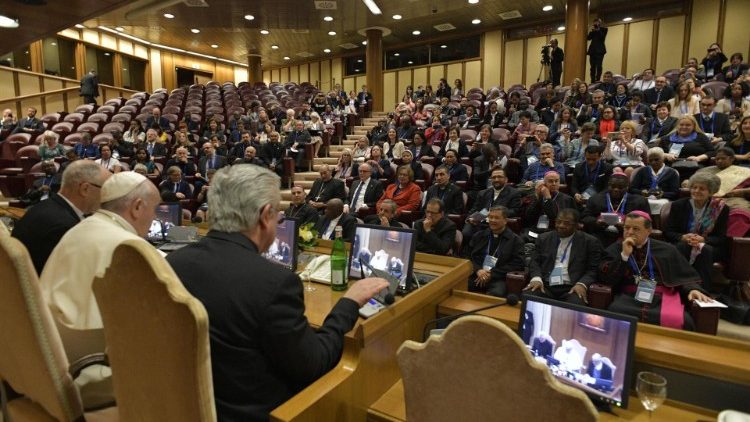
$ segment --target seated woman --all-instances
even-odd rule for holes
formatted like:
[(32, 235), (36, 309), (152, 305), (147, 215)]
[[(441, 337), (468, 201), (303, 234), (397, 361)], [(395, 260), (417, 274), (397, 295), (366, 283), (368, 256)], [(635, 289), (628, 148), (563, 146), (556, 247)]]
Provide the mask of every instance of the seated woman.
[(413, 122), (418, 129), (424, 128), (431, 117), (431, 113), (425, 109), (422, 100), (417, 100), (415, 109), (412, 115)]
[(550, 137), (549, 139), (551, 143), (559, 143), (559, 140), (565, 130), (569, 133), (575, 133), (578, 129), (574, 111), (569, 107), (565, 107), (559, 112), (558, 116), (552, 124), (550, 128)]
[(615, 132), (619, 130), (620, 122), (616, 118), (617, 114), (615, 108), (609, 105), (603, 108), (599, 118), (594, 121), (597, 136), (598, 134), (598, 139), (603, 140), (608, 136), (609, 132)]
[(117, 159), (112, 157), (112, 153), (110, 145), (106, 144), (102, 144), (99, 148), (100, 154), (100, 158), (94, 161), (99, 165), (108, 171), (112, 173), (118, 173), (122, 170), (122, 166)]
[(62, 157), (66, 154), (63, 145), (59, 144), (58, 141), (59, 135), (51, 130), (46, 130), (43, 134), (43, 139), (38, 151), (40, 156), (41, 161), (51, 160), (58, 157)]
[(142, 128), (141, 123), (136, 119), (130, 120), (129, 128), (123, 135), (124, 141), (130, 143), (137, 144), (145, 141), (145, 133)]
[(580, 109), (581, 105), (587, 105), (591, 104), (591, 95), (588, 91), (588, 86), (585, 82), (581, 81), (576, 87), (575, 92), (566, 99), (565, 104), (568, 108)]
[(572, 169), (579, 163), (584, 162), (586, 148), (590, 145), (594, 145), (598, 146), (599, 142), (593, 138), (595, 130), (594, 124), (590, 122), (586, 122), (580, 127), (580, 137), (570, 140), (573, 136), (573, 132), (569, 130), (562, 132), (561, 137), (557, 140), (560, 147), (558, 161), (564, 162), (566, 166)]
[(675, 92), (675, 97), (669, 100), (668, 102), (671, 108), (671, 116), (678, 118), (687, 115), (691, 116), (700, 113), (699, 99), (692, 95), (691, 86), (686, 82), (682, 82), (677, 88)]
[(726, 233), (729, 210), (724, 199), (711, 197), (718, 192), (721, 182), (717, 176), (705, 173), (696, 173), (689, 179), (690, 197), (676, 200), (671, 205), (669, 216), (666, 222), (664, 233), (666, 240), (676, 244), (678, 250), (691, 264), (699, 274), (703, 282), (703, 287), (710, 291), (712, 290), (711, 273), (712, 264), (725, 253), (727, 241)]
[(434, 157), (435, 154), (431, 146), (426, 144), (425, 141), (424, 134), (421, 132), (415, 132), (413, 140), (413, 145), (408, 148), (406, 148), (412, 152), (415, 161), (421, 161), (423, 157)]
[(390, 158), (400, 157), (403, 152), (405, 148), (404, 142), (399, 139), (395, 128), (389, 128), (387, 134), (386, 141), (383, 145), (383, 149), (386, 156)]
[(134, 167), (137, 164), (142, 164), (146, 167), (147, 175), (152, 176), (152, 175), (159, 176), (160, 172), (154, 161), (153, 161), (145, 148), (137, 148), (135, 155), (135, 160), (133, 163)]
[(175, 132), (175, 141), (170, 153), (170, 157), (176, 154), (177, 149), (181, 147), (186, 149), (191, 157), (197, 156), (197, 150), (190, 141), (186, 133), (178, 131), (179, 132)]
[(346, 179), (350, 177), (358, 177), (358, 165), (353, 162), (352, 153), (350, 149), (346, 148), (342, 150), (342, 154), (338, 161), (334, 172), (333, 177), (339, 179)]
[(321, 146), (322, 146), (322, 137), (323, 133), (326, 129), (324, 124), (321, 120), (319, 114), (316, 112), (312, 112), (310, 115), (310, 120), (305, 122), (304, 128), (311, 134), (311, 144), (313, 144), (313, 157), (317, 157)]
[(618, 111), (621, 109), (626, 107), (629, 100), (628, 89), (627, 83), (621, 82), (616, 85), (616, 90), (615, 95), (610, 98), (608, 102), (611, 106), (615, 107)]
[(727, 236), (740, 237), (745, 237), (750, 230), (750, 187), (750, 168), (734, 165), (735, 153), (731, 148), (723, 147), (716, 152), (716, 165), (699, 170), (696, 174), (704, 173), (716, 175), (722, 181), (718, 192), (713, 196), (717, 198), (723, 198), (730, 209)]
[(409, 166), (414, 174), (414, 180), (423, 180), (423, 172), (422, 167), (420, 161), (414, 159), (414, 156), (411, 150), (405, 149), (401, 157), (401, 166)]
[(392, 180), (393, 176), (393, 172), (390, 161), (383, 156), (382, 149), (379, 145), (375, 145), (370, 148), (368, 157), (366, 155), (366, 162), (371, 165), (372, 170), (371, 177), (375, 179), (387, 179)]
[(683, 160), (692, 161), (700, 163), (707, 163), (710, 157), (714, 155), (714, 148), (707, 136), (702, 132), (693, 116), (683, 116), (678, 120), (676, 128), (673, 132), (665, 136), (660, 139), (659, 146), (666, 152), (665, 159), (668, 163), (673, 163), (678, 160)]
[(421, 189), (413, 182), (414, 178), (414, 174), (412, 170), (409, 166), (400, 166), (397, 172), (397, 181), (389, 185), (377, 203), (378, 207), (385, 199), (390, 199), (396, 202), (397, 206), (396, 215), (400, 215), (404, 211), (410, 211), (414, 212), (420, 210), (421, 198)]
[(430, 127), (426, 128), (424, 134), (428, 145), (431, 145), (442, 142), (447, 136), (445, 129), (441, 122), (440, 117), (436, 115), (432, 119)]
[(736, 132), (736, 136), (727, 146), (731, 148), (736, 154), (735, 163), (737, 165), (750, 167), (750, 116), (744, 116), (741, 121)]
[[(620, 136), (614, 139), (608, 137), (603, 139), (604, 147), (604, 157), (609, 160), (612, 160), (613, 165), (628, 167), (624, 170), (627, 175), (632, 174), (632, 168), (643, 166), (643, 156), (647, 149), (646, 143), (636, 137), (636, 124), (631, 121), (624, 121), (620, 127)], [(616, 167), (614, 171), (619, 171)]]
[(460, 138), (460, 127), (455, 126), (448, 129), (448, 140), (443, 143), (438, 154), (438, 162), (440, 162), (444, 159), (447, 150), (452, 150), (456, 151), (459, 157), (464, 157), (469, 155), (469, 151), (465, 144)]
[(641, 195), (648, 197), (652, 196), (657, 199), (665, 198), (671, 200), (677, 199), (679, 194), (680, 184), (679, 173), (675, 170), (669, 167), (664, 164), (664, 151), (659, 147), (653, 147), (648, 150), (648, 166), (643, 167), (635, 173), (631, 182), (630, 191), (632, 194)]
[(208, 121), (208, 126), (206, 130), (203, 134), (201, 140), (202, 143), (211, 141), (214, 137), (218, 138), (221, 143), (226, 143), (226, 138), (224, 134), (220, 129), (220, 124), (216, 120), (212, 119)]
[(492, 127), (488, 124), (484, 124), (480, 129), (478, 133), (474, 143), (473, 143), (469, 152), (469, 157), (472, 162), (478, 157), (482, 154), (483, 145), (492, 144), (497, 148), (497, 141), (491, 138), (492, 134)]
[(738, 82), (732, 84), (727, 87), (724, 93), (724, 98), (720, 99), (713, 111), (726, 114), (730, 117), (732, 129), (738, 127), (739, 120), (750, 115), (750, 85), (746, 82)]

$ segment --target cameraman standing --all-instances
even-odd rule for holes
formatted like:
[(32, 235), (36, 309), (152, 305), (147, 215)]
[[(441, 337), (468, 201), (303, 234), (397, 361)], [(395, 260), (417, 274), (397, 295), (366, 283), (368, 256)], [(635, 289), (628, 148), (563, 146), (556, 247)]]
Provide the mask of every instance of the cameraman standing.
[(603, 58), (606, 53), (605, 40), (608, 30), (608, 28), (601, 26), (602, 22), (600, 18), (594, 20), (591, 30), (588, 34), (587, 39), (591, 41), (588, 48), (587, 53), (590, 57), (590, 71), (591, 83), (599, 81), (602, 75), (602, 68)]
[(558, 47), (558, 43), (557, 39), (550, 39), (551, 55), (551, 68), (552, 82), (555, 87), (559, 86), (561, 82), (561, 77), (563, 68), (564, 54), (563, 50)]

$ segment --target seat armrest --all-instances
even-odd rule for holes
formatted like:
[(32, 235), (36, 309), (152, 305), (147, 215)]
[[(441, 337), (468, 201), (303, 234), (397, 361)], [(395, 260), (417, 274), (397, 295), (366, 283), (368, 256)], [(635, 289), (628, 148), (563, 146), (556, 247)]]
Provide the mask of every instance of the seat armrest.
[(110, 366), (107, 355), (104, 353), (94, 353), (82, 357), (77, 360), (71, 364), (68, 370), (73, 379), (76, 379), (84, 369), (90, 366), (95, 365), (99, 365)]
[(693, 301), (688, 305), (688, 310), (694, 322), (696, 332), (712, 335), (716, 335), (717, 331), (720, 314), (720, 308), (702, 308)]
[(524, 288), (525, 288), (528, 283), (527, 276), (524, 271), (511, 271), (506, 274), (506, 279), (507, 295), (514, 294), (520, 297)]
[(589, 306), (599, 309), (607, 309), (611, 303), (613, 299), (613, 295), (611, 287), (607, 285), (599, 283), (592, 283), (588, 288), (588, 298)]

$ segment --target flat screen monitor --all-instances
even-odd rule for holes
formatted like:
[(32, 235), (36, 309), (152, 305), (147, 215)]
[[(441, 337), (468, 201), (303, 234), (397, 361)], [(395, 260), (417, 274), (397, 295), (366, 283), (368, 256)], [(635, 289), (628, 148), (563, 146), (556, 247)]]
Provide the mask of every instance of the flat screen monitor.
[(574, 387), (586, 393), (592, 400), (601, 404), (626, 408), (628, 403), (637, 319), (633, 317), (533, 296), (524, 295), (524, 301), (519, 324), (519, 334), (534, 359), (547, 365), (554, 376), (563, 383)]
[(263, 256), (270, 260), (288, 268), (293, 271), (296, 271), (297, 261), (297, 220), (293, 218), (285, 218), (277, 226), (275, 239), (267, 251)]
[(413, 269), (413, 264), (415, 253), (416, 238), (415, 231), (411, 229), (358, 224), (356, 227), (350, 256), (349, 277), (353, 279), (358, 279), (370, 276), (371, 270), (364, 264), (368, 264), (374, 268), (388, 272), (399, 280), (399, 286), (405, 287), (407, 278), (411, 276)]
[(161, 242), (166, 241), (166, 236), (170, 228), (172, 227), (181, 225), (182, 217), (182, 212), (180, 204), (176, 202), (174, 203), (160, 203), (156, 208), (156, 214), (154, 219), (152, 222), (147, 235), (147, 240), (154, 242)]

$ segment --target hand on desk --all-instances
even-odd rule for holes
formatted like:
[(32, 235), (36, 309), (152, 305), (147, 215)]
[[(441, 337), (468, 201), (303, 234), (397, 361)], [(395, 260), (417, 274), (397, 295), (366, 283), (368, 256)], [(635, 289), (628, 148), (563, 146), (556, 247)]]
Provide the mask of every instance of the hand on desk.
[(355, 301), (358, 305), (360, 307), (364, 306), (366, 302), (383, 289), (389, 286), (389, 282), (382, 278), (366, 278), (356, 282), (351, 285), (344, 296), (345, 297)]

